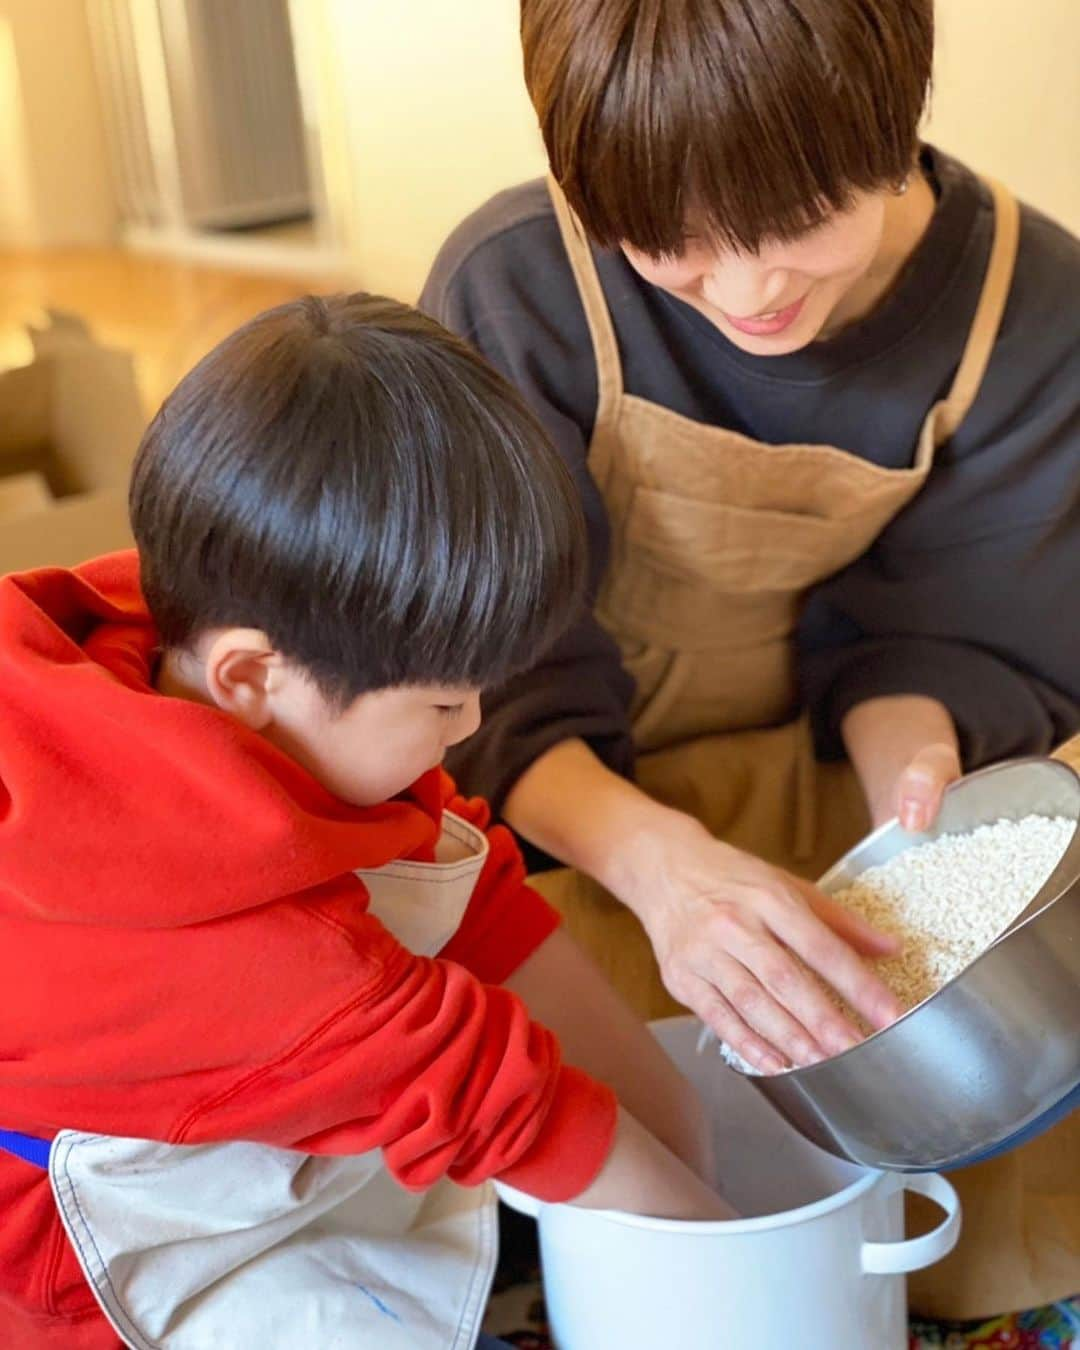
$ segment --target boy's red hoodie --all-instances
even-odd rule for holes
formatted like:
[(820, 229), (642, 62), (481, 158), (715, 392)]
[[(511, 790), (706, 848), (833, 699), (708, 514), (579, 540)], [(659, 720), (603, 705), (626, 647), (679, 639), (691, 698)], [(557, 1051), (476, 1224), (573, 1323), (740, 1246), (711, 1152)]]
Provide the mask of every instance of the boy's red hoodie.
[[(213, 708), (161, 696), (152, 689), (156, 637), (139, 592), (137, 556), (124, 552), (69, 570), (51, 569), (0, 579), (0, 1127), (49, 1138), (62, 1127), (181, 1143), (244, 1139), (328, 1154), (382, 1149), (390, 1170), (408, 1187), (423, 1187), (446, 1175), (467, 1184), (495, 1175), (550, 1199), (570, 1198), (590, 1183), (611, 1146), (615, 1103), (609, 1091), (560, 1061), (557, 1043), (500, 984), (554, 928), (554, 914), (525, 883), (519, 854), (505, 829), (490, 829), (491, 852), (460, 930), (437, 960), (413, 956), (367, 910), (366, 890), (351, 872), (401, 858), (431, 860), (444, 805), (485, 828), (484, 804), (455, 797), (447, 776), (434, 769), (398, 800), (364, 810), (343, 803), (264, 739)], [(116, 1345), (69, 1250), (42, 1171), (0, 1152), (0, 1345), (6, 1350), (54, 1346), (82, 1350)]]

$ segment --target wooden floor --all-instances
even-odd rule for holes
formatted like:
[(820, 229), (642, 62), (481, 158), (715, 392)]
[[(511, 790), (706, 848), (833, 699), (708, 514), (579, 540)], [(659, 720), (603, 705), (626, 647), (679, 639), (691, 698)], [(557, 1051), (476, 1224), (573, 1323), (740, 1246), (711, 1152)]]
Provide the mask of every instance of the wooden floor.
[(30, 357), (24, 325), (41, 322), (47, 307), (74, 311), (84, 318), (100, 341), (132, 351), (148, 414), (154, 411), (179, 378), (210, 347), (254, 313), (304, 293), (342, 289), (341, 277), (283, 277), (198, 265), (117, 249), (65, 249), (46, 251), (0, 251), (0, 367), (24, 363)]

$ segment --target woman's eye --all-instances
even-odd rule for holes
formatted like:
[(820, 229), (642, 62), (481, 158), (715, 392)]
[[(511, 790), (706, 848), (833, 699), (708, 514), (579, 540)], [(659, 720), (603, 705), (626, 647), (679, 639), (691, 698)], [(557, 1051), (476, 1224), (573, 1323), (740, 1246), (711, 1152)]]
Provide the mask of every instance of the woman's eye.
[(464, 704), (457, 704), (453, 705), (435, 705), (437, 713), (447, 718), (453, 718), (457, 716), (462, 712)]

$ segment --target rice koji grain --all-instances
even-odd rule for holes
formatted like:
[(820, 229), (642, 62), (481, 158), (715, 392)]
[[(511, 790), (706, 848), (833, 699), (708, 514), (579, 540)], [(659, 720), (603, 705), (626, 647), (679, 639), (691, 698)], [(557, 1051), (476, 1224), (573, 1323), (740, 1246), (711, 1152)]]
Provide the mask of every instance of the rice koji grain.
[(886, 863), (866, 870), (848, 887), (835, 893), (834, 898), (885, 932), (896, 934), (904, 941), (903, 951), (896, 957), (877, 964), (876, 970), (907, 1010), (919, 1004), (966, 968), (1006, 929), (1044, 885), (1065, 850), (1077, 825), (1074, 820), (1031, 815), (1016, 821), (1002, 820), (963, 834), (954, 834), (905, 850)]

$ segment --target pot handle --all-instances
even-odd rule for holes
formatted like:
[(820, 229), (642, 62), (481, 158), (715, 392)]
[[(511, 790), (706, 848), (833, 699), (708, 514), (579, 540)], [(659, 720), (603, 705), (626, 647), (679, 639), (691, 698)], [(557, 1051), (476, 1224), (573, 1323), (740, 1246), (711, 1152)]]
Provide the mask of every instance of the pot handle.
[(863, 1242), (861, 1260), (863, 1273), (890, 1275), (907, 1273), (922, 1269), (942, 1259), (955, 1247), (960, 1233), (960, 1203), (956, 1190), (945, 1178), (935, 1173), (904, 1175), (901, 1179), (903, 1188), (931, 1199), (945, 1211), (946, 1216), (942, 1223), (930, 1232), (917, 1238), (887, 1243)]

